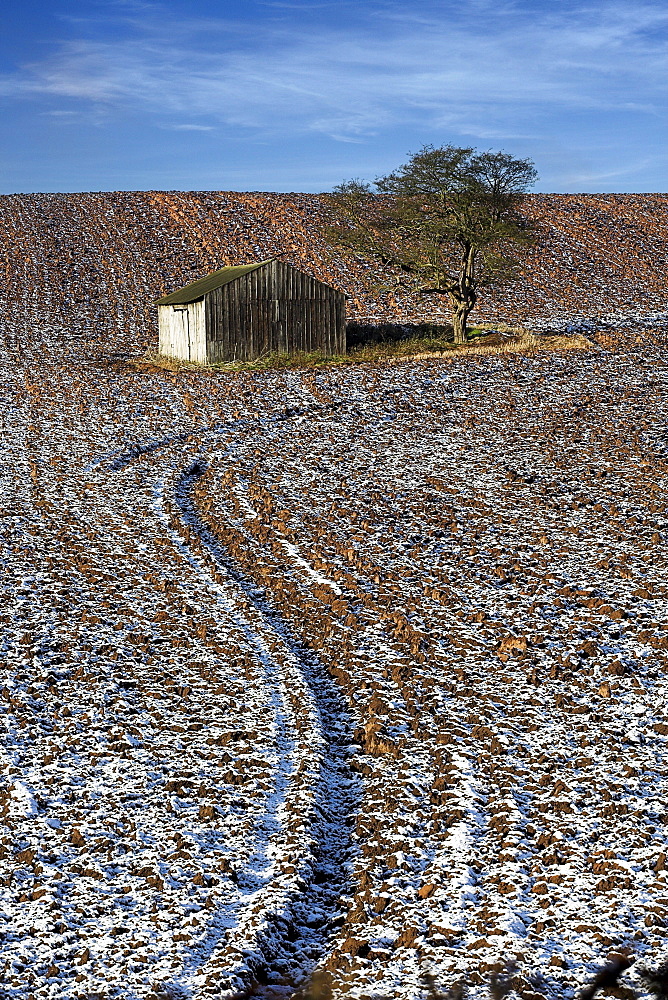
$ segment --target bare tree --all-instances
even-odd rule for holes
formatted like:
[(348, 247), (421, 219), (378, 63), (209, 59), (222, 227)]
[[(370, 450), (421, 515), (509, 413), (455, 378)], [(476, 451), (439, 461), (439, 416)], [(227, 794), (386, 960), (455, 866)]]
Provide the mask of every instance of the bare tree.
[(512, 255), (512, 245), (529, 242), (530, 228), (519, 212), (521, 202), (538, 175), (531, 160), (517, 159), (503, 152), (478, 152), (471, 148), (425, 146), (396, 171), (376, 180), (373, 186), (357, 179), (340, 184), (329, 197), (338, 219), (330, 234), (353, 254), (379, 261), (393, 273), (398, 283), (427, 295), (446, 296), (451, 307), (455, 343), (466, 342), (467, 317), (476, 304), (480, 287), (509, 280), (515, 274), (517, 262)]

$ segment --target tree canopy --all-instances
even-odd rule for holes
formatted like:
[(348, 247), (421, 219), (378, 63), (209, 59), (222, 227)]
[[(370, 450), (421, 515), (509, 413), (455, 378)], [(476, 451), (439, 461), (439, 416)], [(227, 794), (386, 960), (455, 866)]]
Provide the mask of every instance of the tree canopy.
[(455, 342), (465, 342), (468, 315), (477, 302), (479, 288), (508, 280), (515, 273), (516, 261), (512, 253), (513, 244), (527, 242), (531, 231), (519, 211), (522, 200), (538, 175), (531, 160), (515, 158), (504, 152), (478, 152), (472, 148), (425, 146), (396, 171), (376, 179), (374, 185), (355, 179), (337, 186), (330, 197), (338, 218), (332, 234), (338, 243), (357, 255), (373, 258), (386, 265), (400, 283), (428, 295), (445, 296), (450, 302)]

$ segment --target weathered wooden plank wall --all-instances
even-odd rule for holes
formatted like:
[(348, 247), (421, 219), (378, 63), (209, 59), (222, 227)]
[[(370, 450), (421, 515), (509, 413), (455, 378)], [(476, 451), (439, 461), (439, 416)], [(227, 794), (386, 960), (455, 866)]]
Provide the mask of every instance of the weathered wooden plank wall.
[(233, 360), (247, 360), (272, 352), (322, 351), (326, 354), (345, 353), (345, 295), (278, 260), (273, 262), (207, 294), (205, 301), (207, 336), (207, 362), (212, 363)]
[(186, 305), (166, 305), (158, 306), (159, 335), (159, 350), (161, 354), (199, 363), (206, 363), (206, 338), (204, 301), (201, 299)]

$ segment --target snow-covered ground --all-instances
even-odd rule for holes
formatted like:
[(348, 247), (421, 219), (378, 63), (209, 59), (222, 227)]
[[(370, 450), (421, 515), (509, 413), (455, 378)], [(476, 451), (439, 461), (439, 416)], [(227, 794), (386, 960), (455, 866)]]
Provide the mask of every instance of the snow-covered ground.
[(0, 685), (3, 726), (1, 873), (3, 997), (217, 997), (253, 987), (268, 996), (288, 995), (316, 963), (329, 971), (336, 995), (406, 997), (423, 993), (425, 972), (446, 986), (461, 978), (473, 985), (512, 959), (525, 995), (570, 995), (610, 953), (628, 950), (654, 965), (663, 957), (668, 884), (665, 865), (667, 604), (668, 369), (663, 333), (626, 331), (589, 351), (422, 361), (314, 372), (206, 375), (135, 369), (103, 356), (77, 357), (55, 331), (41, 330), (18, 352), (8, 344), (1, 371), (4, 406), (2, 493), (4, 660)]

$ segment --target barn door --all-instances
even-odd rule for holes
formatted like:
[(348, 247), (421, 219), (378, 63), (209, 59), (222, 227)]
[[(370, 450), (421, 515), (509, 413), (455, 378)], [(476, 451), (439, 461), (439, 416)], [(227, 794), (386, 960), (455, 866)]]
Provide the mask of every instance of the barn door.
[(187, 305), (173, 305), (172, 324), (174, 351), (175, 356), (179, 357), (185, 360), (190, 360), (191, 356), (189, 326), (189, 313)]
[(189, 304), (188, 309), (189, 360), (201, 364), (207, 363), (207, 350), (205, 332), (205, 316), (204, 299)]

